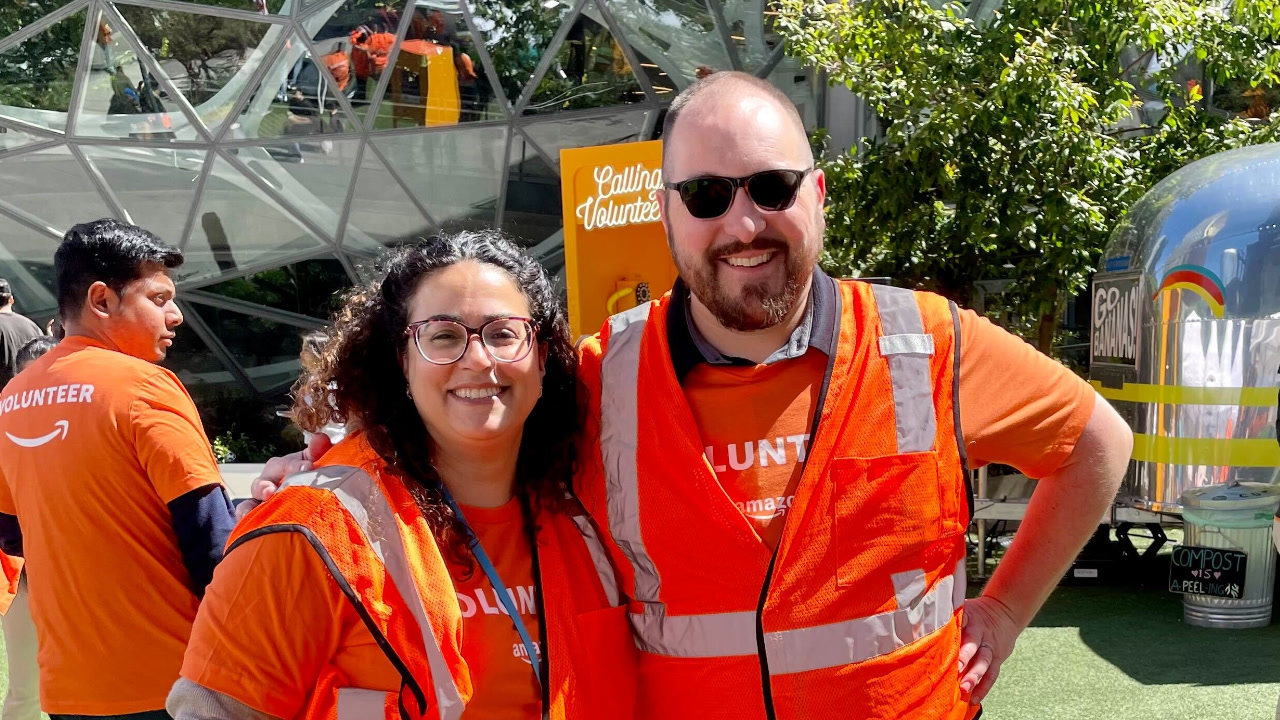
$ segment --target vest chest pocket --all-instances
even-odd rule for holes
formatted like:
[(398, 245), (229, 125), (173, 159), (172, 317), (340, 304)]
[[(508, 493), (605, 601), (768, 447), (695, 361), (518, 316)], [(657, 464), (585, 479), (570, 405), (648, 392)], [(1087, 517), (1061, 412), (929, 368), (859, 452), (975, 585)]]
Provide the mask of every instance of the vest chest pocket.
[(834, 460), (832, 468), (835, 554), (838, 562), (838, 586), (851, 586), (877, 569), (896, 562), (905, 554), (942, 538), (941, 489), (939, 483), (937, 454), (931, 451), (869, 458), (841, 458)]

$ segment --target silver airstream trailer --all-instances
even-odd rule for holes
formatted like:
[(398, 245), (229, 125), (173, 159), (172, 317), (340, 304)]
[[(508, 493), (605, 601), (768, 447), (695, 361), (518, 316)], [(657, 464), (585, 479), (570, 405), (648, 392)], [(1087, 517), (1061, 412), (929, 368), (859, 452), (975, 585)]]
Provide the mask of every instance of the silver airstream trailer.
[(1090, 376), (1095, 387), (1126, 417), (1135, 433), (1133, 460), (1120, 499), (1135, 508), (1164, 513), (1180, 513), (1180, 496), (1190, 488), (1236, 481), (1276, 482), (1280, 461), (1280, 448), (1276, 441), (1277, 385), (1280, 381), (1280, 143), (1221, 153), (1191, 164), (1160, 182), (1134, 206), (1111, 239), (1092, 289)]

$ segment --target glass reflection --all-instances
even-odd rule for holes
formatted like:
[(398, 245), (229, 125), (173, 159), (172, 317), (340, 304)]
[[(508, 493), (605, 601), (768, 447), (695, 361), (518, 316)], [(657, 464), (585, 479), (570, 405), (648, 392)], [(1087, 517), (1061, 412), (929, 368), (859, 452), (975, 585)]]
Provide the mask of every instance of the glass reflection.
[(448, 132), (434, 132), (417, 135), (391, 136), (374, 140), (375, 144), (409, 189), (444, 230), (456, 230), (492, 227), (496, 220), (497, 201), (506, 163), (506, 127), (489, 125)]
[(195, 216), (186, 250), (187, 262), (177, 271), (183, 280), (214, 277), (246, 268), (290, 262), (300, 254), (322, 246), (323, 242), (305, 225), (223, 158), (219, 157), (214, 162)]
[[(474, 40), (457, 4), (428, 0), (418, 0), (413, 9), (404, 41), (379, 68), (376, 64), (368, 71), (375, 75), (390, 72), (387, 87), (372, 124), (374, 130), (402, 127), (440, 127), (503, 117), (501, 110), (494, 101), (494, 93), (485, 73)], [(365, 43), (376, 49), (377, 37), (371, 36)], [(354, 49), (359, 50), (363, 45), (357, 41)]]
[[(65, 130), (76, 70), (80, 60), (80, 47), (86, 25), (86, 11), (80, 11), (0, 54), (0, 117), (7, 117), (59, 131)], [(8, 18), (11, 10), (0, 10), (0, 23), (8, 24), (14, 22)]]
[(552, 39), (571, 10), (574, 3), (568, 0), (475, 0), (470, 7), (473, 21), (485, 44), (507, 99), (513, 105), (521, 99), (543, 55), (549, 50)]
[(732, 64), (721, 34), (705, 4), (699, 0), (610, 0), (608, 7), (626, 41), (632, 46), (642, 66), (647, 72), (657, 94), (661, 97), (682, 89), (698, 77), (711, 71), (732, 69)]
[(150, 53), (178, 91), (182, 94), (211, 132), (218, 133), (270, 49), (285, 31), (285, 27), (249, 20), (117, 4), (118, 10), (142, 44), (142, 49)]
[(621, 47), (607, 28), (591, 16), (599, 14), (592, 3), (587, 5), (570, 30), (524, 112), (528, 114), (548, 113), (564, 110), (622, 105), (644, 101), (646, 97)]
[(406, 239), (427, 236), (439, 230), (434, 222), (423, 215), (402, 185), (391, 173), (371, 148), (366, 147), (356, 183), (349, 211), (349, 221), (343, 241), (343, 248), (369, 254), (379, 253), (386, 245), (394, 245)]
[(195, 195), (198, 179), (207, 157), (207, 151), (130, 147), (82, 146), (81, 151), (89, 163), (100, 172), (107, 185), (131, 216), (133, 222), (156, 234), (168, 243), (180, 246)]
[(523, 127), (525, 132), (543, 151), (558, 170), (560, 160), (560, 149), (622, 143), (641, 140), (647, 114), (645, 110), (635, 110), (588, 118), (534, 123)]
[(197, 132), (179, 104), (142, 61), (143, 51), (132, 42), (116, 20), (103, 11), (94, 21), (99, 33), (94, 51), (101, 63), (94, 62), (81, 92), (74, 130), (78, 136), (195, 140)]
[(321, 139), (238, 148), (232, 151), (249, 170), (268, 183), (283, 201), (334, 237), (338, 234), (343, 208), (354, 172), (360, 143), (359, 139)]

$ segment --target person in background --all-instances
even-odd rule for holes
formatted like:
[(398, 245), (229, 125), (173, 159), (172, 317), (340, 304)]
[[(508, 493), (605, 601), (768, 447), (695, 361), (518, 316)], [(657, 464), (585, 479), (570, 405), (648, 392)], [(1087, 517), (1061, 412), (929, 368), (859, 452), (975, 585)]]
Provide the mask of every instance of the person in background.
[(31, 341), (45, 334), (37, 324), (14, 310), (15, 300), (10, 284), (6, 279), (0, 278), (0, 389), (2, 389), (17, 372), (16, 361), (18, 352)]
[[(27, 584), (23, 569), (23, 558), (3, 555), (0, 559), (4, 566), (6, 577), (11, 578), (10, 592), (0, 595), (0, 609), (6, 655), (8, 676), (7, 688), (0, 720), (39, 720), (41, 715), (37, 658), (37, 638), (29, 607)], [(39, 336), (29, 342), (17, 352), (16, 369), (18, 373), (57, 345), (57, 340), (47, 336)]]
[(311, 430), (358, 415), (362, 426), (320, 459), (318, 471), (299, 476), (240, 523), (199, 612), (179, 681), (167, 704), (177, 720), (296, 718), (460, 718), (464, 720), (630, 720), (635, 652), (612, 568), (605, 562), (597, 531), (568, 493), (579, 419), (573, 351), (563, 310), (545, 269), (493, 231), (434, 238), (391, 252), (382, 281), (355, 289), (342, 301), (327, 343), (299, 382), (294, 410), (302, 426)]
[(65, 324), (66, 338), (16, 378), (0, 393), (0, 550), (26, 559), (33, 619), (38, 635), (41, 707), (54, 718), (90, 716), (151, 720), (165, 718), (164, 699), (177, 676), (198, 605), (234, 522), (213, 453), (192, 400), (174, 373), (155, 364), (165, 357), (182, 320), (170, 271), (182, 264), (182, 253), (141, 228), (108, 218), (71, 227), (54, 256), (59, 315)]

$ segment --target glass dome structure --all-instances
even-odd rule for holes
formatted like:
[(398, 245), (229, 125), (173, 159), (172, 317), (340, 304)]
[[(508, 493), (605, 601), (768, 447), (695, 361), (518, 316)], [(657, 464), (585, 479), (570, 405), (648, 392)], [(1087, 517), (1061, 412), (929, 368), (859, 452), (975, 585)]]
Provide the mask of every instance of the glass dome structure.
[(707, 70), (740, 69), (768, 78), (794, 99), (811, 129), (821, 124), (822, 87), (814, 72), (785, 56), (765, 0), (11, 0), (0, 5), (0, 276), (12, 282), (19, 311), (41, 321), (55, 312), (51, 257), (63, 232), (77, 222), (112, 216), (144, 226), (187, 253), (178, 280), (186, 321), (168, 362), (207, 410), (222, 397), (278, 402), (297, 374), (301, 333), (323, 326), (338, 292), (360, 277), (362, 264), (386, 245), (439, 230), (497, 226), (516, 238), (555, 272), (563, 265), (558, 154), (564, 148), (656, 138), (665, 106), (677, 92)]

